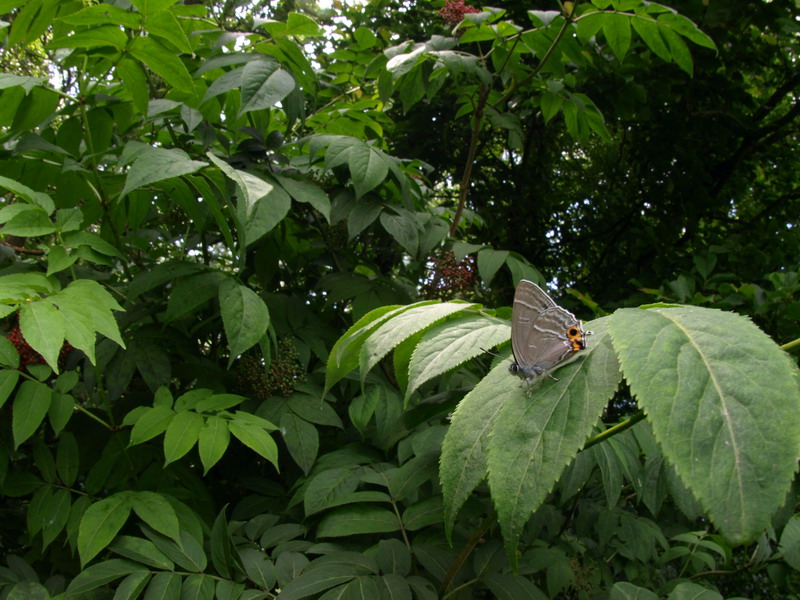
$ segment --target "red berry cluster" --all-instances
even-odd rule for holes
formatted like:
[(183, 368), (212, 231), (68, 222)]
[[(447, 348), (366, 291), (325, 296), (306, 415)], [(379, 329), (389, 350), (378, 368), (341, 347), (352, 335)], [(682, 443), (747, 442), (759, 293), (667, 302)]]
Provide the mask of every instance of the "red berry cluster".
[(465, 14), (477, 13), (482, 12), (474, 7), (466, 5), (463, 0), (447, 0), (444, 7), (437, 12), (451, 28), (459, 24), (463, 19)]
[(427, 298), (450, 299), (470, 289), (473, 285), (475, 277), (475, 260), (473, 256), (468, 256), (462, 260), (456, 260), (453, 250), (448, 250), (430, 258), (429, 262), (430, 268), (428, 276), (422, 287), (422, 295)]
[[(46, 362), (42, 356), (31, 347), (25, 339), (20, 329), (19, 325), (15, 325), (8, 333), (6, 337), (15, 347), (20, 357), (20, 368), (24, 368), (31, 364), (45, 364)], [(68, 353), (73, 350), (73, 346), (66, 341), (60, 350), (58, 359), (59, 365), (63, 365)]]
[(260, 356), (252, 353), (246, 355), (239, 359), (237, 369), (236, 391), (251, 398), (264, 399), (278, 395), (287, 396), (293, 392), (294, 386), (305, 380), (305, 374), (300, 363), (298, 353), (292, 341), (284, 339), (279, 341), (276, 355), (270, 364), (269, 371), (265, 372), (263, 360)]

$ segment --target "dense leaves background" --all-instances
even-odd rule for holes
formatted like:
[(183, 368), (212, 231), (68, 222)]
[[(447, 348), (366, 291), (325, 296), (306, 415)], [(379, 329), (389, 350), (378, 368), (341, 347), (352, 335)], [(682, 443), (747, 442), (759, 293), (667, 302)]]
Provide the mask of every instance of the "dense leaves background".
[[(800, 535), (793, 476), (800, 440), (797, 370), (765, 335), (727, 310), (750, 317), (776, 342), (792, 347), (798, 328), (797, 7), (794, 2), (677, 1), (672, 8), (631, 0), (468, 7), (459, 2), (379, 2), (323, 8), (307, 3), (151, 1), (0, 0), (0, 189), (0, 310), (7, 336), (0, 339), (0, 477), (2, 504), (0, 591), (1, 598), (460, 598), (797, 597)], [(588, 321), (623, 307), (661, 301), (702, 307), (619, 311), (594, 323), (589, 352), (530, 391), (482, 351), (506, 343), (513, 284), (521, 278), (553, 283), (553, 297)], [(673, 379), (662, 371), (676, 356)]]

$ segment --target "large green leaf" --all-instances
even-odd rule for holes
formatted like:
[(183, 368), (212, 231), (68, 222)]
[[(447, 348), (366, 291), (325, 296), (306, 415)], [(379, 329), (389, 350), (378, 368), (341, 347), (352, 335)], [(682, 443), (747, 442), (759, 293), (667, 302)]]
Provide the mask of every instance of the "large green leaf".
[(84, 512), (80, 522), (78, 537), (78, 550), (82, 565), (85, 565), (111, 542), (120, 530), (130, 514), (131, 506), (130, 492), (123, 492), (95, 502)]
[(137, 419), (130, 435), (130, 445), (136, 445), (144, 442), (166, 431), (170, 423), (176, 414), (170, 407), (161, 405), (149, 408), (142, 414)]
[(20, 312), (20, 328), (25, 339), (32, 348), (41, 354), (51, 368), (58, 374), (58, 357), (65, 338), (65, 316), (51, 304), (44, 302), (31, 302), (25, 304)]
[(449, 302), (411, 307), (387, 320), (371, 332), (361, 347), (359, 354), (359, 362), (362, 380), (364, 380), (368, 372), (397, 345), (414, 334), (427, 328), (450, 315), (472, 308), (474, 304)]
[(276, 470), (279, 470), (277, 445), (267, 431), (263, 428), (246, 422), (241, 419), (237, 418), (231, 420), (228, 424), (229, 429), (232, 434), (244, 444), (269, 461), (275, 466)]
[(218, 296), (220, 284), (228, 278), (222, 272), (212, 271), (195, 274), (181, 279), (175, 284), (170, 295), (164, 320), (168, 322), (194, 313), (198, 308), (208, 301)]
[(286, 71), (282, 69), (277, 61), (269, 60), (250, 61), (244, 66), (241, 77), (241, 90), (242, 104), (240, 113), (269, 108), (285, 98), (294, 88), (296, 84), (292, 76)]
[(173, 507), (161, 494), (149, 491), (136, 491), (130, 497), (130, 506), (139, 518), (162, 534), (179, 542), (181, 541), (178, 517)]
[(386, 533), (399, 530), (400, 526), (399, 520), (392, 510), (388, 508), (383, 508), (368, 504), (353, 505), (333, 510), (322, 518), (317, 527), (317, 537), (338, 537), (371, 533)]
[(388, 173), (389, 166), (385, 155), (368, 144), (362, 143), (356, 143), (351, 146), (348, 156), (348, 163), (353, 185), (355, 189), (357, 198), (376, 187), (384, 181)]
[(229, 444), (230, 434), (226, 420), (216, 416), (210, 416), (206, 418), (205, 423), (198, 436), (198, 452), (203, 465), (205, 474), (222, 458)]
[(149, 184), (171, 178), (192, 173), (204, 167), (207, 163), (191, 159), (187, 153), (182, 150), (151, 147), (147, 147), (138, 153), (128, 172), (125, 184), (120, 196), (123, 196), (136, 189)]
[(508, 555), (514, 562), (516, 555), (516, 546), (525, 524), (533, 513), (542, 503), (566, 467), (574, 458), (593, 430), (604, 409), (618, 387), (621, 376), (607, 330), (608, 319), (599, 319), (589, 324), (595, 333), (590, 337), (587, 349), (580, 352), (573, 362), (557, 369), (553, 374), (558, 380), (542, 375), (530, 385), (508, 374), (504, 387), (510, 390), (492, 428), (488, 446), (488, 479)]
[(129, 50), (130, 54), (181, 92), (194, 96), (195, 92), (192, 79), (186, 67), (176, 54), (151, 37), (139, 36), (134, 39)]
[(207, 155), (213, 163), (221, 169), (223, 173), (236, 183), (239, 194), (237, 205), (237, 214), (244, 231), (239, 234), (244, 236), (244, 244), (249, 245), (256, 241), (275, 227), (286, 215), (291, 207), (291, 200), (289, 194), (282, 188), (269, 181), (247, 172), (235, 169), (211, 153)]
[(354, 566), (336, 565), (321, 565), (314, 568), (310, 568), (299, 577), (281, 588), (281, 600), (300, 600), (349, 581), (358, 576), (359, 572)]
[(443, 321), (424, 333), (423, 337), (414, 349), (409, 366), (408, 375), (409, 382), (405, 395), (406, 401), (419, 386), (482, 354), (487, 350), (507, 341), (510, 337), (510, 327), (507, 322), (475, 314), (468, 314), (456, 319)]
[(782, 350), (747, 319), (733, 313), (690, 307), (669, 307), (649, 310), (630, 309), (620, 310), (612, 316), (610, 328), (626, 380), (652, 425), (653, 432), (668, 460), (723, 534), (737, 543), (755, 540), (769, 525), (771, 516), (783, 503), (790, 487), (800, 449), (800, 393), (797, 369)]
[(12, 409), (12, 432), (14, 440), (14, 447), (18, 448), (21, 444), (33, 435), (43, 420), (50, 406), (53, 393), (49, 386), (35, 381), (27, 380), (21, 385), (14, 398)]
[(54, 40), (46, 45), (50, 49), (65, 48), (92, 48), (106, 46), (114, 47), (117, 51), (122, 51), (128, 42), (128, 38), (123, 30), (114, 25), (102, 25), (74, 33), (68, 36)]
[(219, 299), (221, 315), (230, 351), (228, 362), (229, 366), (242, 353), (257, 343), (266, 332), (270, 322), (269, 310), (261, 297), (248, 287), (238, 283), (232, 279), (228, 279), (219, 286)]
[(313, 425), (292, 412), (287, 412), (281, 417), (280, 424), (281, 433), (290, 455), (307, 475), (315, 461), (319, 447), (319, 434)]
[(120, 559), (111, 559), (99, 563), (84, 570), (71, 581), (65, 593), (66, 598), (77, 599), (86, 598), (88, 592), (122, 577), (135, 573), (147, 573), (147, 568), (140, 564), (131, 561)]
[(164, 446), (165, 464), (168, 464), (184, 456), (198, 441), (200, 432), (203, 426), (203, 419), (198, 413), (188, 410), (177, 412), (171, 420), (166, 430), (164, 440)]

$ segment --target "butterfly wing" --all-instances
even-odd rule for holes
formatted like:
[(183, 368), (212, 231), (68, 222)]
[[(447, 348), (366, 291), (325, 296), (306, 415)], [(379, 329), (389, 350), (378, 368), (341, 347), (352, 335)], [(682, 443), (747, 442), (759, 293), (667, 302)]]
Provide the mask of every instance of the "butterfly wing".
[(540, 375), (575, 353), (575, 346), (566, 333), (571, 328), (577, 328), (582, 339), (582, 331), (579, 320), (570, 312), (558, 306), (541, 288), (529, 281), (521, 280), (516, 290), (512, 312), (512, 349), (516, 363), (516, 372), (527, 379)]

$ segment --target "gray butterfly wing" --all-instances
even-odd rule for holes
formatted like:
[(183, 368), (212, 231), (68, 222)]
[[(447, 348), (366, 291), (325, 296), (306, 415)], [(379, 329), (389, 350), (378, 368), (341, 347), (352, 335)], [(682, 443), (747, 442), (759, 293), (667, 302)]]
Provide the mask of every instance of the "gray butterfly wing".
[(566, 331), (571, 327), (580, 327), (580, 322), (573, 314), (557, 305), (541, 288), (529, 281), (521, 280), (516, 290), (512, 314), (512, 349), (516, 362), (516, 370), (512, 366), (512, 371), (527, 379), (540, 375), (572, 355), (574, 351), (573, 343), (566, 337)]

